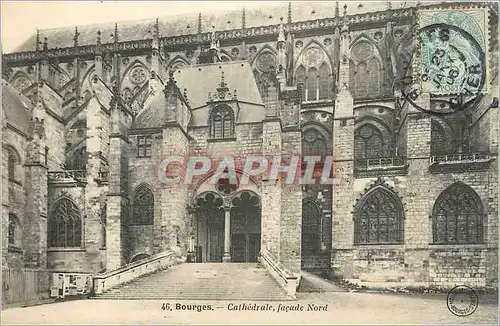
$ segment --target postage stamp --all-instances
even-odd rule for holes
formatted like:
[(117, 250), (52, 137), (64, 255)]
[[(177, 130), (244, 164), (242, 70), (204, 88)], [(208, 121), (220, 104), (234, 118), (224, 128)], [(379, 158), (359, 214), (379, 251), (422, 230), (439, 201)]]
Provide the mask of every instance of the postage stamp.
[(486, 92), (488, 87), (488, 41), (489, 37), (488, 20), (488, 8), (477, 7), (473, 8), (465, 7), (452, 8), (436, 8), (425, 10), (419, 10), (418, 14), (419, 38), (419, 48), (420, 56), (418, 73), (422, 92), (426, 92), (436, 95), (462, 94), (466, 96), (470, 96)]

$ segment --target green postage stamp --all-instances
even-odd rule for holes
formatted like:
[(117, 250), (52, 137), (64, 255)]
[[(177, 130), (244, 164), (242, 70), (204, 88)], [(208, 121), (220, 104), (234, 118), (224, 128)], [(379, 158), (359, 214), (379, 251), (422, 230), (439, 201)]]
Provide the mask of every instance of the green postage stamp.
[(456, 5), (452, 7), (432, 7), (426, 10), (419, 10), (418, 15), (420, 64), (417, 70), (419, 75), (421, 91), (436, 95), (458, 95), (471, 96), (487, 92), (489, 59), (488, 52), (489, 31), (488, 22), (488, 8), (474, 5), (466, 6)]

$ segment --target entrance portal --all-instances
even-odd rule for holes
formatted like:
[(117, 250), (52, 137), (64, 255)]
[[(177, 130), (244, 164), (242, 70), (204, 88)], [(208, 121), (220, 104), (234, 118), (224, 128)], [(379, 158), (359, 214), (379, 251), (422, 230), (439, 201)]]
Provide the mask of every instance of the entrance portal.
[(207, 192), (198, 196), (196, 202), (196, 228), (194, 232), (196, 243), (194, 250), (196, 254), (196, 262), (257, 262), (260, 253), (261, 235), (261, 210), (258, 196), (251, 191), (241, 191), (228, 198), (215, 192)]
[(196, 262), (222, 262), (224, 250), (224, 211), (222, 208), (222, 199), (218, 194), (212, 193), (206, 193), (197, 199), (196, 234), (197, 241), (196, 256)]
[(261, 233), (261, 212), (258, 197), (248, 191), (244, 191), (237, 194), (232, 201), (231, 218), (232, 262), (257, 262), (260, 253)]

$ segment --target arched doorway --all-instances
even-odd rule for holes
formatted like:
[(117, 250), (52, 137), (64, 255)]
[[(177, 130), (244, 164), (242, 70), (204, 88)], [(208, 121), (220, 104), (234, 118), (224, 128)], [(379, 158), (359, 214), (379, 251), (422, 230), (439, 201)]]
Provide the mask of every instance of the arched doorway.
[(322, 231), (323, 222), (322, 213), (318, 204), (311, 198), (303, 200), (302, 213), (302, 235), (301, 256), (302, 268), (307, 269), (318, 268), (317, 264), (321, 261), (322, 247), (322, 239), (323, 229)]
[(223, 202), (221, 196), (216, 193), (209, 192), (199, 195), (196, 201), (197, 209), (197, 225), (196, 230), (197, 246), (196, 250), (198, 262), (222, 262), (224, 250), (224, 217)]
[(260, 251), (261, 237), (261, 211), (258, 196), (250, 191), (242, 191), (234, 196), (232, 200), (231, 217), (231, 236), (232, 250), (231, 254), (233, 262), (254, 262), (258, 261)]
[(261, 238), (261, 209), (259, 197), (255, 191), (255, 185), (244, 185), (241, 190), (239, 183), (233, 184), (226, 178), (220, 178), (215, 184), (204, 182), (196, 189), (200, 195), (196, 195), (190, 210), (193, 214), (191, 226), (191, 239), (192, 246), (190, 250), (195, 253), (195, 262), (256, 262), (260, 254)]
[[(332, 195), (333, 189), (332, 185), (323, 184), (319, 183), (306, 184), (302, 186), (303, 192), (301, 239), (301, 268), (305, 270), (316, 271), (322, 271), (329, 270), (331, 265), (332, 229)], [(318, 156), (322, 159), (312, 167), (316, 179), (324, 173), (323, 168), (323, 163), (327, 154), (332, 152), (331, 145), (331, 133), (324, 125), (320, 125), (314, 122), (310, 122), (304, 126), (302, 133), (302, 154), (305, 156)], [(303, 174), (309, 167), (305, 164), (301, 166)]]

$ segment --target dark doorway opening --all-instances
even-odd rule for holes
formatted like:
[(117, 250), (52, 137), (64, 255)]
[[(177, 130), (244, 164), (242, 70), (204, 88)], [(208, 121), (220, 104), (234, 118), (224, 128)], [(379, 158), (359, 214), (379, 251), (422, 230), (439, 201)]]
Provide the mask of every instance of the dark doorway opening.
[(231, 211), (231, 244), (232, 242), (231, 254), (233, 262), (257, 262), (260, 254), (261, 238), (261, 209), (258, 198), (255, 194), (247, 191), (243, 191), (235, 196), (232, 203), (233, 207)]

